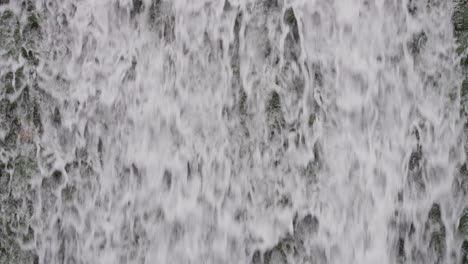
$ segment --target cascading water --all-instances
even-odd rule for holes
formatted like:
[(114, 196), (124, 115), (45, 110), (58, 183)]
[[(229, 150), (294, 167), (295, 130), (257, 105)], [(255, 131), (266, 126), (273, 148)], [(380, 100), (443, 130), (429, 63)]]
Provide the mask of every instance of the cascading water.
[(462, 2), (435, 0), (105, 0), (24, 1), (0, 0), (1, 94), (0, 263), (254, 263), (468, 263), (468, 172), (465, 161), (463, 76), (456, 36), (454, 30), (468, 29)]

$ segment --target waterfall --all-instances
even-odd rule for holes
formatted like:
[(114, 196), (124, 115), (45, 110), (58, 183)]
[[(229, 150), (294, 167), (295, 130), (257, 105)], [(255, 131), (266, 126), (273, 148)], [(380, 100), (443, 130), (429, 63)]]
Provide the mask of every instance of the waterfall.
[(465, 164), (465, 130), (464, 39), (468, 30), (466, 2), (441, 0), (98, 0), (0, 0), (0, 116), (0, 263), (74, 264), (161, 263), (250, 263), (254, 264), (317, 263), (468, 263), (468, 171)]

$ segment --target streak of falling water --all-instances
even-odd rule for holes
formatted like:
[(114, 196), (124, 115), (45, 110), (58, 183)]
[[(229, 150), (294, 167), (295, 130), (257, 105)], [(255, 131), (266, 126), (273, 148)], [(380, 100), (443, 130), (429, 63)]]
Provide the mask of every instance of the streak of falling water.
[(33, 178), (31, 184), (38, 194), (32, 221), (39, 263), (421, 263), (454, 263), (459, 260), (460, 239), (455, 234), (456, 221), (464, 205), (452, 187), (457, 170), (464, 159), (458, 90), (462, 77), (456, 54), (451, 19), (454, 6), (451, 1), (371, 0), (228, 0), (86, 0), (39, 1), (35, 2), (42, 15), (42, 58), (38, 70), (38, 84), (47, 96), (41, 111), (56, 113), (54, 119), (43, 114), (44, 130), (39, 145), (41, 175)]

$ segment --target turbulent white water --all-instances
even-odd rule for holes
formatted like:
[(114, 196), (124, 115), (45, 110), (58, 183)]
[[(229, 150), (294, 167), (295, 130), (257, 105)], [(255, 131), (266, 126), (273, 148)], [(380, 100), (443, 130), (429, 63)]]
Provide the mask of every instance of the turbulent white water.
[(461, 239), (455, 232), (458, 218), (466, 203), (454, 190), (454, 183), (464, 157), (458, 88), (462, 81), (451, 20), (454, 7), (452, 1), (370, 0), (142, 0), (64, 0), (35, 2), (42, 19), (41, 60), (37, 69), (38, 84), (44, 95), (41, 107), (44, 132), (37, 143), (40, 173), (31, 178), (31, 186), (37, 192), (31, 224), (34, 231), (34, 242), (28, 246), (37, 252), (39, 263), (412, 263), (459, 263)]

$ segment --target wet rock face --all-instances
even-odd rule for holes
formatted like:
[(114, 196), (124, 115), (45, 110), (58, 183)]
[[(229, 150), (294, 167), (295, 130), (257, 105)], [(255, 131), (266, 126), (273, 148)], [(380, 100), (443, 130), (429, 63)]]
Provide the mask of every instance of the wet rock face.
[[(38, 263), (38, 259), (34, 250), (23, 248), (20, 244), (29, 245), (29, 249), (35, 240), (35, 233), (31, 225), (31, 218), (35, 212), (34, 207), (37, 197), (30, 182), (39, 172), (36, 158), (37, 140), (42, 132), (41, 110), (38, 102), (40, 98), (38, 92), (39, 87), (35, 78), (36, 68), (38, 64), (36, 56), (36, 46), (40, 36), (40, 19), (31, 1), (23, 1), (18, 10), (13, 11), (6, 5), (4, 9), (0, 10), (0, 52), (2, 56), (2, 60), (12, 62), (0, 65), (0, 128), (1, 132), (0, 143), (1, 160), (0, 173), (0, 263), (18, 264)], [(2, 0), (0, 4), (17, 4)]]

